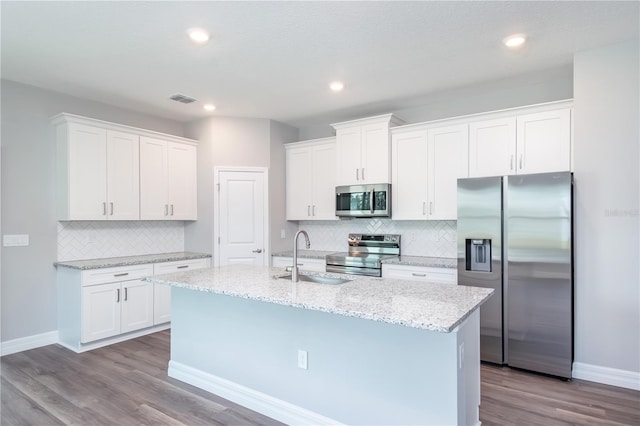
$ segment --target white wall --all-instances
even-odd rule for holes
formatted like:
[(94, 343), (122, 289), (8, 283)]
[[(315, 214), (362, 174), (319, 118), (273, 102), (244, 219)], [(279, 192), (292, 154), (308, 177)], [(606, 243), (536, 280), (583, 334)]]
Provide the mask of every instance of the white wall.
[(45, 333), (56, 330), (56, 283), (54, 263), (56, 259), (57, 243), (57, 230), (55, 214), (55, 166), (56, 158), (55, 145), (48, 118), (62, 112), (66, 112), (182, 136), (183, 128), (181, 123), (37, 88), (9, 81), (1, 80), (1, 133), (2, 153), (1, 204), (2, 234), (30, 234), (30, 245), (26, 247), (2, 247), (1, 288), (1, 341), (6, 341)]
[(575, 299), (576, 303), (575, 324), (575, 359), (578, 363), (640, 373), (640, 322), (639, 179), (639, 142), (640, 138), (639, 75), (640, 46), (637, 40), (575, 54), (574, 66), (575, 153), (574, 157), (576, 190), (575, 239)]

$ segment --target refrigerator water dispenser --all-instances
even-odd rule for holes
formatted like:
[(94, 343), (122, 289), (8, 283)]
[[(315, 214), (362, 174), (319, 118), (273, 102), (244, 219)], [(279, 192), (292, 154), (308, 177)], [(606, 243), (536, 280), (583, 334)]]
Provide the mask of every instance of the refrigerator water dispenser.
[(491, 239), (466, 239), (466, 271), (491, 272)]

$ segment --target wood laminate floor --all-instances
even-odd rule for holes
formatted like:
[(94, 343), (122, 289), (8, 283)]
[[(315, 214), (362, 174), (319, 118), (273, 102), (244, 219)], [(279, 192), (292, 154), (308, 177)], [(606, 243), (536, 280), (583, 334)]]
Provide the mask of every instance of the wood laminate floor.
[[(141, 425), (276, 425), (280, 423), (202, 390), (167, 377), (170, 331), (164, 331), (77, 355), (58, 345), (52, 345), (2, 357), (0, 362), (1, 396), (0, 421), (1, 425)], [(483, 425), (640, 425), (640, 392), (577, 380), (569, 382), (491, 365), (483, 365), (481, 372), (482, 381), (480, 417)]]

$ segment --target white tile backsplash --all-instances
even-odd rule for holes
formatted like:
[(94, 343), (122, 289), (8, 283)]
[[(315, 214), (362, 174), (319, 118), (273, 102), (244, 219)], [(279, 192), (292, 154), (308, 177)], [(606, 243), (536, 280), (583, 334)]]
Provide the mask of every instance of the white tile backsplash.
[(77, 222), (58, 222), (58, 236), (57, 240), (58, 250), (57, 261), (65, 261), (141, 255), (184, 251), (184, 221), (79, 221)]
[(445, 257), (452, 258), (457, 257), (456, 238), (456, 221), (394, 221), (390, 219), (359, 219), (332, 221), (299, 221), (299, 228), (307, 231), (310, 237), (312, 250), (347, 251), (347, 239), (349, 233), (368, 233), (401, 234), (401, 254), (411, 256)]

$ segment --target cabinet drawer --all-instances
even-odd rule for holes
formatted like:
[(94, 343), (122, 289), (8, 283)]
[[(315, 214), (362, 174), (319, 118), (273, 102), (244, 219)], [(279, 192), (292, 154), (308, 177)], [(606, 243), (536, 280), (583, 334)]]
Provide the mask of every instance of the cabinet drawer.
[(456, 269), (447, 268), (429, 267), (406, 265), (389, 265), (383, 264), (382, 269), (382, 278), (388, 278), (403, 279), (417, 281), (444, 283), (452, 284), (456, 284), (457, 273)]
[(210, 266), (210, 258), (203, 258), (201, 259), (192, 259), (181, 261), (175, 261), (159, 263), (154, 264), (153, 269), (154, 275), (164, 274), (189, 270), (206, 268)]
[(82, 286), (88, 286), (92, 285), (140, 279), (149, 276), (153, 275), (153, 264), (141, 264), (139, 265), (132, 265), (117, 267), (96, 269), (92, 270), (82, 271)]

